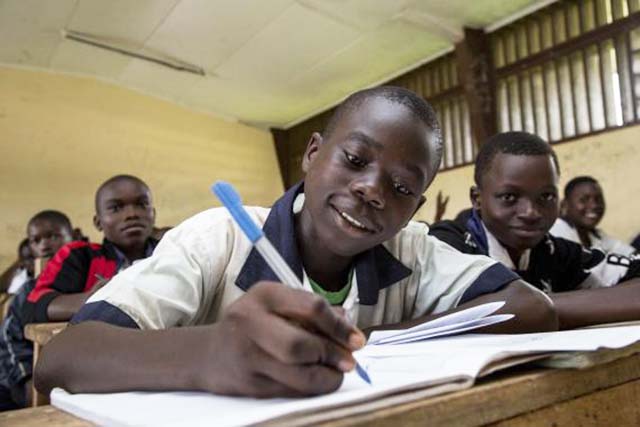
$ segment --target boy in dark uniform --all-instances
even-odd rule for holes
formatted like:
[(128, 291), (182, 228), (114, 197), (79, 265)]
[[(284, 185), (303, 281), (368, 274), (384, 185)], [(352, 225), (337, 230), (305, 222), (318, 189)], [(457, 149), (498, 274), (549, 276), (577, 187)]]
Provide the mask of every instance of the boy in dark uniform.
[[(552, 236), (548, 232), (558, 216), (558, 191), (557, 186), (559, 171), (556, 155), (548, 144), (537, 136), (522, 132), (506, 132), (495, 136), (484, 144), (477, 156), (474, 177), (476, 185), (471, 189), (472, 215), (464, 225), (450, 221), (444, 221), (433, 226), (430, 233), (464, 253), (487, 255), (499, 261), (520, 275), (524, 280), (551, 295), (559, 312), (562, 329), (594, 323), (637, 319), (640, 306), (640, 281), (636, 279), (640, 274), (640, 261), (613, 254), (606, 255), (598, 250), (588, 250), (576, 243)], [(607, 287), (630, 280), (629, 286), (606, 289), (588, 289)]]

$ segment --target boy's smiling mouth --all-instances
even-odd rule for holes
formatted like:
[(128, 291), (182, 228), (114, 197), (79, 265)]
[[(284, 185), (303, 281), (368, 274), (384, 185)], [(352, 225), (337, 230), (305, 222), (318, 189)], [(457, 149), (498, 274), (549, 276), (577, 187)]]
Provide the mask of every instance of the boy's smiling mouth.
[(355, 218), (351, 215), (342, 210), (341, 210), (334, 206), (331, 206), (345, 222), (351, 227), (364, 232), (371, 233), (376, 233), (376, 231), (373, 227), (363, 223), (362, 221)]

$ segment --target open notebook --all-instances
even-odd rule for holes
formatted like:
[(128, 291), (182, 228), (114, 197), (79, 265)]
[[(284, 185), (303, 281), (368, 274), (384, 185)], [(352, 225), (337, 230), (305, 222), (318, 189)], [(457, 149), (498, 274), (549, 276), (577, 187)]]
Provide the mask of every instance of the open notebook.
[[(374, 344), (370, 344), (354, 354), (368, 372), (373, 384), (367, 384), (355, 373), (348, 373), (340, 389), (328, 395), (301, 399), (258, 399), (220, 396), (196, 392), (136, 392), (101, 394), (70, 394), (61, 389), (55, 389), (51, 395), (52, 405), (100, 425), (119, 426), (168, 426), (172, 425), (207, 426), (237, 426), (251, 424), (303, 412), (323, 410), (333, 407), (345, 406), (410, 389), (424, 388), (434, 395), (470, 387), (477, 377), (504, 367), (546, 356), (553, 352), (592, 351), (603, 348), (623, 348), (640, 340), (640, 326), (621, 326), (609, 328), (515, 335), (492, 335), (472, 334), (393, 344), (382, 344), (379, 340), (393, 335), (385, 333), (372, 336)], [(496, 308), (477, 309), (477, 319), (488, 317)], [(406, 336), (408, 331), (393, 331), (394, 336)], [(456, 322), (469, 320), (458, 314)]]

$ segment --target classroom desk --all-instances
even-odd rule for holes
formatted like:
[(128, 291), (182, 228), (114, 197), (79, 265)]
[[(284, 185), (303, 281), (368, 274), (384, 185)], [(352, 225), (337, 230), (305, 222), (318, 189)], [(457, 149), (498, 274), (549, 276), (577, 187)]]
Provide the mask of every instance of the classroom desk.
[[(56, 323), (53, 322), (49, 323), (40, 323), (28, 324), (25, 326), (24, 333), (25, 338), (33, 342), (34, 343), (33, 362), (33, 367), (35, 368), (41, 349), (53, 336), (63, 330), (67, 326), (67, 322), (60, 322)], [(45, 405), (49, 403), (48, 397), (38, 393), (32, 384), (32, 395), (33, 397), (31, 406), (35, 407)]]
[[(308, 415), (292, 416), (268, 422), (263, 425), (290, 427), (308, 425), (329, 427), (378, 426), (396, 425), (409, 426), (525, 426), (640, 426), (640, 353), (581, 370), (567, 369), (562, 370), (521, 367), (491, 375), (470, 389), (434, 397), (424, 397), (424, 391), (411, 391), (365, 403)], [(50, 427), (88, 427), (93, 425), (50, 406), (0, 413), (0, 425), (7, 427), (46, 425)]]

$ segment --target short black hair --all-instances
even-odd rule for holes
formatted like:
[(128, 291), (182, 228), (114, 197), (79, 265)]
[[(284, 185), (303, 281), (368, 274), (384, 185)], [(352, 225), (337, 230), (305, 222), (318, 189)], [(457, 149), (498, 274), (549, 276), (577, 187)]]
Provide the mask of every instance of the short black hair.
[(477, 155), (475, 162), (474, 179), (477, 186), (481, 187), (481, 180), (491, 167), (492, 162), (495, 156), (499, 153), (515, 155), (546, 155), (551, 156), (559, 176), (560, 169), (557, 157), (551, 146), (539, 136), (525, 132), (515, 131), (510, 131), (497, 134), (492, 137), (482, 145)]
[(47, 221), (58, 224), (68, 229), (69, 233), (71, 234), (73, 228), (69, 219), (65, 214), (59, 211), (55, 210), (43, 210), (32, 217), (29, 221), (27, 227), (27, 232), (28, 234), (28, 229), (34, 222), (41, 221)]
[(144, 181), (137, 177), (132, 175), (126, 174), (120, 174), (112, 177), (103, 182), (98, 188), (95, 194), (95, 209), (96, 213), (99, 213), (99, 200), (105, 188), (117, 182), (124, 181), (131, 181), (135, 183), (139, 184), (144, 187), (150, 192), (150, 188)]
[(334, 131), (340, 121), (347, 115), (353, 112), (367, 100), (373, 98), (382, 98), (388, 101), (402, 105), (406, 107), (430, 129), (433, 131), (436, 143), (436, 157), (433, 161), (435, 170), (437, 171), (442, 157), (443, 147), (441, 131), (436, 112), (430, 104), (424, 99), (408, 89), (396, 86), (380, 86), (372, 88), (361, 90), (350, 95), (336, 108), (324, 129), (323, 133), (323, 137), (328, 138)]
[(579, 176), (572, 179), (565, 185), (564, 192), (564, 198), (567, 199), (575, 189), (579, 185), (587, 183), (592, 184), (599, 185), (598, 181), (594, 178), (590, 176)]

